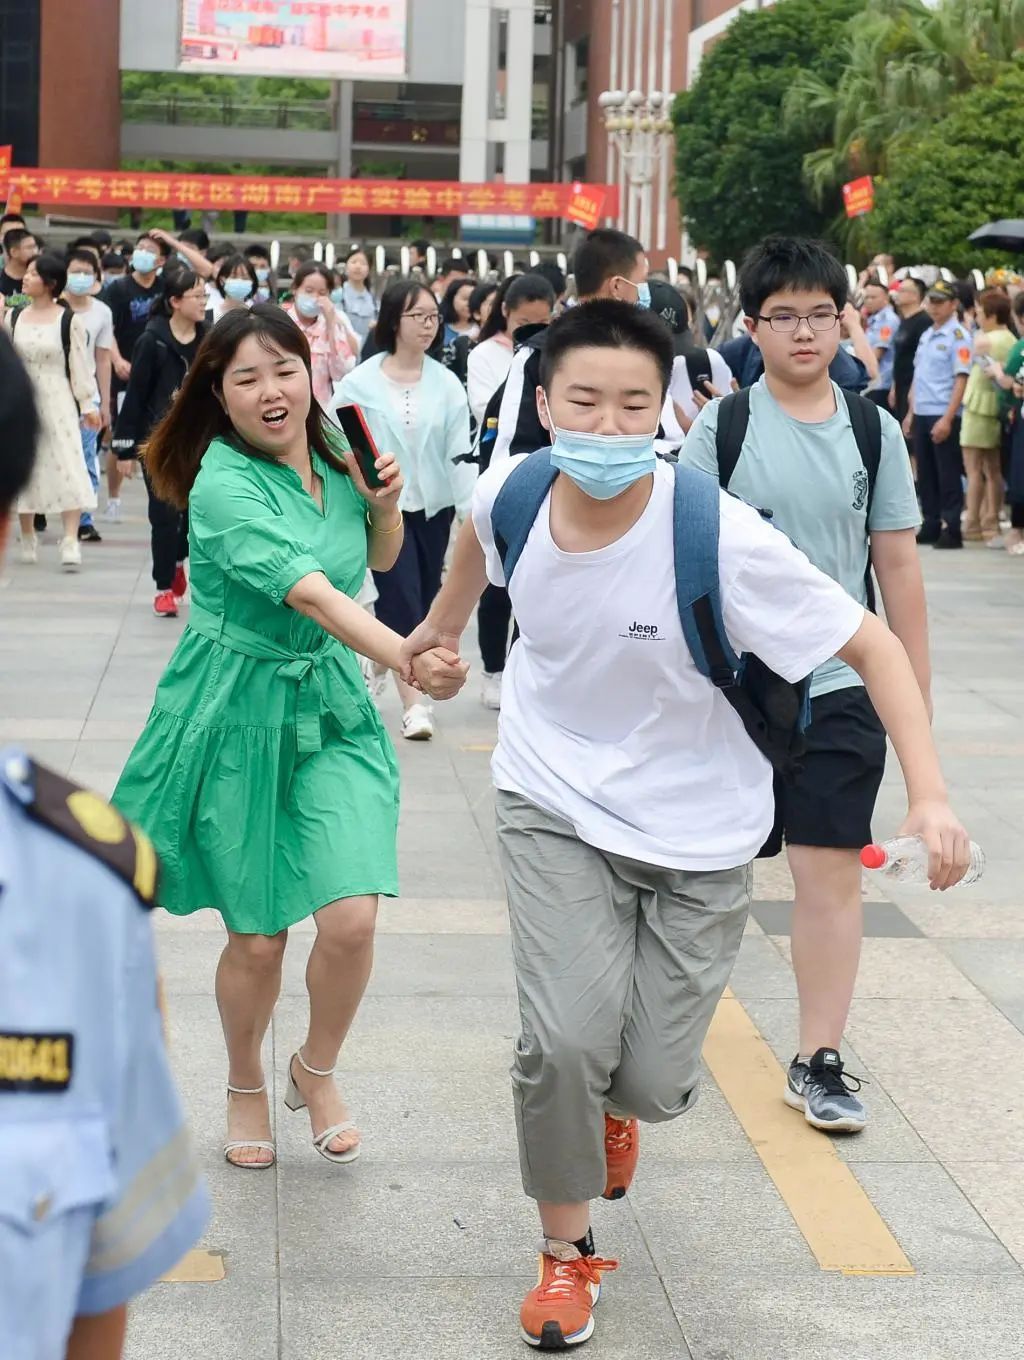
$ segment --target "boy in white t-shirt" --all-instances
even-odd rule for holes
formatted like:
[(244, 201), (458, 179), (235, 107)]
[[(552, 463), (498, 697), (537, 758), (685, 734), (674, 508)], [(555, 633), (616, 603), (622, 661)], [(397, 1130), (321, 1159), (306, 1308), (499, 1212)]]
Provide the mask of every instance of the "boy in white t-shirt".
[[(494, 763), (500, 855), (507, 888), (522, 1030), (515, 1047), (513, 1079), (524, 1189), (538, 1202), (543, 1236), (539, 1281), (521, 1306), (521, 1335), (533, 1347), (558, 1350), (589, 1338), (601, 1277), (617, 1263), (595, 1256), (588, 1201), (626, 1193), (639, 1153), (638, 1119), (664, 1122), (688, 1110), (696, 1098), (701, 1046), (740, 943), (750, 898), (751, 864), (773, 825), (772, 771), (727, 700), (697, 671), (682, 635), (674, 573), (674, 469), (654, 457), (655, 433), (672, 369), (672, 342), (659, 319), (619, 301), (595, 301), (570, 310), (550, 326), (537, 396), (539, 415), (552, 434), (551, 464), (559, 473), (529, 533), (508, 588), (522, 635), (509, 656)], [(902, 832), (926, 838), (933, 887), (952, 886), (968, 864), (968, 839), (949, 807), (923, 700), (901, 643), (750, 507), (721, 495), (719, 570), (725, 627), (735, 650), (754, 653), (784, 678), (796, 681), (837, 652), (861, 674), (902, 762), (911, 808)], [(506, 459), (482, 476), (446, 582), (427, 619), (406, 642), (405, 659), (441, 642), (455, 649), (486, 582), (506, 583), (490, 517), (497, 494), (521, 463)]]

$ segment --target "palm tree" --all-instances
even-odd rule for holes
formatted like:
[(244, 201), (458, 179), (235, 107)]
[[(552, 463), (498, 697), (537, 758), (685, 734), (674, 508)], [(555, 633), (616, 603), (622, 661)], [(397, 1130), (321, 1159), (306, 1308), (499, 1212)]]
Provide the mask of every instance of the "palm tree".
[(945, 112), (952, 97), (970, 88), (995, 65), (1007, 62), (1024, 43), (1024, 0), (940, 0), (933, 7), (922, 0), (867, 0), (864, 11), (849, 22), (847, 69), (834, 89), (810, 72), (798, 73), (785, 103), (786, 123), (805, 134), (826, 127), (832, 130), (829, 144), (804, 158), (804, 175), (810, 194), (820, 203), (848, 178), (864, 174), (884, 174), (890, 158), (898, 154), (905, 140)]

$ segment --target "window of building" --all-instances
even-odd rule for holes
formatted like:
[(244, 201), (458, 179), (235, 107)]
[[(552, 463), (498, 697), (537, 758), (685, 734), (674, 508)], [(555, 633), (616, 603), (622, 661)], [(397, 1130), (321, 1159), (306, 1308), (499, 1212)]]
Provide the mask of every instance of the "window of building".
[(589, 73), (590, 41), (589, 36), (584, 36), (573, 45), (575, 79), (572, 103), (577, 104), (587, 101), (589, 90)]
[(30, 167), (39, 163), (39, 128), (40, 0), (0, 0), (0, 127), (3, 131), (3, 141), (12, 143), (14, 164)]

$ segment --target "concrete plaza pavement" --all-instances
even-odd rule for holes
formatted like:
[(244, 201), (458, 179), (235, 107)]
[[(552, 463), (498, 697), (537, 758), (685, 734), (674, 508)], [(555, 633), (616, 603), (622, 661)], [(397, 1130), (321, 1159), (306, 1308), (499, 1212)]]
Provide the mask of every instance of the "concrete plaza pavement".
[[(694, 1114), (674, 1125), (645, 1129), (642, 1168), (625, 1202), (595, 1207), (597, 1248), (623, 1263), (607, 1280), (597, 1334), (586, 1350), (596, 1360), (953, 1360), (967, 1354), (1014, 1360), (1024, 1354), (1024, 919), (1019, 826), (1024, 810), (1024, 670), (1021, 638), (1024, 563), (978, 549), (925, 555), (936, 670), (936, 727), (956, 807), (989, 857), (983, 883), (940, 899), (918, 890), (870, 890), (862, 972), (845, 1048), (848, 1070), (866, 1076), (871, 1127), (819, 1158), (822, 1142), (777, 1098), (743, 1101), (794, 1052), (796, 1007), (788, 938), (791, 883), (782, 861), (758, 865), (754, 909), (732, 982), (731, 1021), (716, 1037), (713, 1065)], [(478, 674), (458, 701), (439, 710), (435, 742), (402, 746), (401, 900), (383, 904), (375, 973), (338, 1071), (366, 1144), (358, 1164), (335, 1168), (313, 1153), (306, 1114), (289, 1115), (282, 1102), (285, 1067), (304, 1030), (303, 964), (313, 933), (305, 923), (291, 933), (284, 984), (265, 1055), (280, 1162), (270, 1173), (239, 1173), (222, 1162), (225, 1063), (212, 983), (222, 930), (213, 912), (182, 921), (155, 915), (174, 1063), (214, 1201), (214, 1218), (178, 1282), (160, 1283), (132, 1308), (128, 1360), (442, 1360), (503, 1360), (528, 1353), (517, 1337), (517, 1305), (534, 1278), (535, 1216), (520, 1188), (507, 1068), (518, 1021), (494, 836), (488, 761), (496, 724), (478, 701)], [(52, 532), (35, 567), (0, 567), (0, 744), (13, 743), (108, 795), (146, 715), (162, 668), (185, 624), (153, 617), (144, 503), (138, 484), (129, 489), (125, 524), (106, 527), (78, 577), (60, 574)], [(876, 827), (891, 830), (901, 817), (902, 788), (892, 759)], [(865, 1240), (890, 1237), (894, 1272), (864, 1267)], [(832, 1184), (852, 1210), (829, 1215)], [(828, 1260), (816, 1244), (822, 1228), (833, 1237)], [(398, 705), (390, 693), (384, 709), (393, 729)]]

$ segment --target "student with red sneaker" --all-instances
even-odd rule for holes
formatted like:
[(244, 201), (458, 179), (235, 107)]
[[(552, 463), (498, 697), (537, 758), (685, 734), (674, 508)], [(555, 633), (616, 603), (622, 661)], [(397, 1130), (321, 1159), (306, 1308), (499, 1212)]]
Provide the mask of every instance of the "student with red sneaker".
[[(740, 943), (750, 899), (751, 865), (774, 825), (772, 766), (737, 707), (739, 651), (771, 669), (780, 684), (799, 681), (836, 653), (860, 673), (903, 766), (910, 807), (902, 833), (923, 836), (931, 851), (931, 885), (945, 889), (962, 877), (970, 856), (967, 838), (949, 806), (922, 695), (901, 642), (751, 508), (722, 492), (707, 474), (657, 461), (653, 447), (675, 356), (662, 320), (624, 302), (603, 300), (579, 305), (551, 323), (544, 346), (536, 408), (554, 443), (526, 458), (502, 460), (481, 477), (444, 586), (424, 621), (402, 648), (406, 675), (416, 655), (441, 644), (454, 651), (487, 581), (507, 586), (522, 635), (509, 654), (494, 761), (499, 848), (508, 897), (521, 1020), (512, 1073), (524, 1190), (538, 1202), (542, 1235), (538, 1280), (521, 1305), (521, 1337), (534, 1348), (558, 1351), (589, 1339), (602, 1279), (618, 1262), (597, 1255), (590, 1227), (590, 1200), (626, 1194), (639, 1156), (639, 1120), (667, 1122), (695, 1104), (702, 1044)], [(692, 630), (699, 611), (717, 641), (729, 681), (712, 665), (720, 689), (698, 665)], [(705, 591), (685, 596), (680, 586), (692, 576)]]

